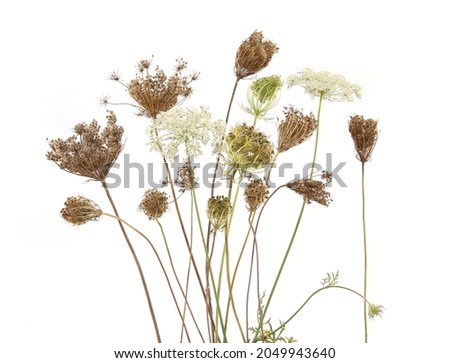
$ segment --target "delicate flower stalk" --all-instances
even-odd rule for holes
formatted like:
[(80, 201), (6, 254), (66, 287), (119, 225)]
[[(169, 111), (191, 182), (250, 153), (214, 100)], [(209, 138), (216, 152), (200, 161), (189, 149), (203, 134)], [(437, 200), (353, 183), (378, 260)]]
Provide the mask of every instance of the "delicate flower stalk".
[(74, 225), (82, 225), (90, 221), (95, 221), (99, 219), (102, 215), (102, 211), (98, 205), (91, 200), (81, 196), (75, 197), (69, 197), (64, 204), (64, 208), (60, 212), (62, 218), (68, 222)]
[[(345, 80), (344, 76), (334, 75), (328, 72), (321, 72), (317, 73), (306, 67), (303, 71), (298, 74), (288, 77), (287, 82), (288, 88), (298, 85), (302, 86), (306, 93), (310, 94), (312, 98), (319, 97), (319, 102), (317, 116), (316, 133), (313, 157), (310, 175), (310, 180), (314, 173), (315, 166), (318, 148), (320, 124), (320, 118), (323, 100), (333, 101), (337, 102), (342, 101), (352, 102), (354, 97), (361, 98), (361, 88), (357, 85), (352, 84)], [(292, 235), (271, 290), (263, 312), (263, 318), (266, 315), (283, 270), (292, 247), (300, 225), (308, 198), (304, 198), (304, 200), (294, 227)]]
[(262, 32), (254, 31), (248, 38), (243, 41), (237, 51), (235, 61), (235, 72), (237, 79), (242, 79), (253, 75), (265, 68), (270, 62), (273, 56), (278, 50), (278, 48), (276, 44), (268, 40), (263, 40), (263, 36)]
[(305, 115), (300, 111), (291, 107), (286, 107), (284, 110), (285, 117), (278, 127), (278, 153), (284, 152), (304, 142), (309, 139), (317, 127), (317, 122), (312, 113), (309, 115)]
[[(323, 291), (330, 289), (338, 289), (347, 291), (358, 296), (363, 299), (364, 303), (370, 306), (369, 315), (370, 319), (374, 319), (376, 317), (381, 317), (385, 309), (380, 305), (373, 304), (369, 302), (366, 297), (365, 297), (356, 291), (352, 289), (347, 287), (334, 284), (335, 285), (328, 285), (318, 289), (311, 294), (305, 301), (288, 319), (284, 320), (282, 324), (277, 328), (273, 330), (273, 334), (284, 328), (306, 305), (314, 296)], [(254, 341), (259, 337), (255, 334)], [(258, 329), (255, 331), (257, 332), (260, 330)]]
[[(356, 157), (361, 163), (361, 180), (362, 202), (362, 217), (363, 231), (364, 253), (364, 298), (367, 294), (368, 259), (367, 243), (366, 222), (366, 217), (365, 212), (366, 208), (365, 189), (365, 163), (370, 161), (372, 153), (378, 139), (378, 134), (377, 121), (370, 119), (366, 119), (362, 116), (357, 115), (351, 117), (349, 123), (349, 131), (353, 140), (356, 153)], [(369, 316), (367, 313), (367, 303), (364, 301), (364, 337), (366, 344), (368, 341), (368, 324), (367, 317), (372, 318), (375, 314), (376, 310), (376, 306), (369, 306)]]

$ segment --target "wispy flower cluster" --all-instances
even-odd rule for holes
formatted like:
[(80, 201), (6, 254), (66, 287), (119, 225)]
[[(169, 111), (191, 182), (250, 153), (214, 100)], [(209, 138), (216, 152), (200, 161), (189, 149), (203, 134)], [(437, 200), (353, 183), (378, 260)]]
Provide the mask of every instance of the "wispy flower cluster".
[(109, 111), (107, 118), (107, 126), (100, 133), (100, 127), (94, 119), (90, 124), (82, 123), (77, 124), (72, 131), (76, 134), (63, 141), (61, 138), (49, 141), (51, 150), (46, 155), (47, 159), (53, 161), (62, 169), (73, 174), (82, 176), (99, 181), (104, 181), (111, 167), (116, 160), (123, 147), (122, 140), (123, 128), (116, 124), (117, 119), (114, 113)]
[(225, 123), (222, 121), (212, 121), (209, 109), (205, 107), (195, 108), (185, 108), (178, 106), (166, 112), (160, 113), (149, 128), (148, 133), (150, 139), (149, 144), (151, 150), (158, 152), (168, 159), (172, 159), (179, 154), (181, 146), (184, 146), (186, 154), (188, 157), (201, 155), (203, 147), (212, 142), (215, 153), (219, 150), (225, 130)]
[(362, 92), (361, 86), (349, 82), (341, 75), (336, 75), (326, 71), (316, 72), (309, 68), (305, 68), (304, 70), (287, 78), (287, 82), (288, 88), (299, 85), (303, 87), (306, 93), (310, 94), (312, 98), (321, 96), (325, 100), (337, 102), (344, 101), (349, 102), (353, 101), (355, 97), (360, 99)]
[(116, 73), (111, 74), (110, 79), (121, 82), (127, 88), (130, 95), (138, 104), (140, 109), (140, 114), (155, 119), (159, 113), (167, 111), (183, 101), (192, 94), (191, 82), (197, 79), (200, 74), (194, 73), (187, 75), (184, 74), (187, 67), (187, 63), (184, 59), (180, 58), (176, 60), (174, 72), (170, 77), (157, 65), (153, 72), (150, 71), (152, 60), (142, 60), (137, 64), (138, 74), (128, 84), (124, 84)]

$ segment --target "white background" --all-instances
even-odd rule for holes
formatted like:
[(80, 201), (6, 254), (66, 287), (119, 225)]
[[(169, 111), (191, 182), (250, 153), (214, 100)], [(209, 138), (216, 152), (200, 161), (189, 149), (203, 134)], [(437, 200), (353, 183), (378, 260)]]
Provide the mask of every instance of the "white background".
[[(77, 228), (69, 226), (57, 215), (67, 195), (83, 194), (110, 211), (99, 185), (61, 171), (45, 159), (46, 138), (67, 137), (74, 123), (96, 119), (103, 124), (105, 112), (96, 102), (101, 95), (112, 95), (114, 100), (129, 101), (128, 95), (119, 85), (106, 80), (109, 72), (118, 70), (127, 79), (133, 76), (135, 61), (155, 55), (155, 63), (170, 71), (175, 58), (182, 55), (202, 76), (186, 105), (209, 105), (214, 118), (223, 118), (234, 78), (234, 54), (241, 41), (257, 28), (281, 48), (262, 75), (279, 74), (285, 77), (306, 67), (345, 75), (348, 80), (363, 86), (363, 98), (351, 104), (324, 103), (318, 162), (323, 163), (328, 152), (336, 162), (347, 162), (341, 174), (348, 188), (331, 187), (334, 203), (327, 209), (317, 205), (309, 205), (271, 313), (275, 322), (284, 318), (316, 288), (326, 272), (340, 271), (342, 285), (362, 290), (362, 247), (360, 217), (360, 170), (347, 129), (348, 116), (356, 113), (379, 119), (380, 138), (371, 162), (367, 166), (367, 206), (369, 254), (369, 298), (387, 308), (384, 317), (369, 324), (370, 347), (363, 347), (362, 304), (356, 297), (335, 290), (317, 296), (287, 330), (303, 345), (342, 346), (341, 361), (380, 359), (394, 355), (398, 360), (437, 355), (448, 338), (448, 232), (447, 157), (449, 58), (447, 53), (449, 26), (443, 1), (386, 2), (372, 1), (204, 1), (95, 1), (87, 2), (18, 1), (0, 6), (1, 55), (0, 60), (1, 179), (0, 306), (0, 360), (6, 362), (46, 362), (113, 361), (112, 350), (153, 348), (153, 333), (138, 276), (115, 221), (106, 219)], [(286, 191), (272, 206), (265, 222), (265, 285), (268, 290), (297, 215), (300, 198)], [(146, 163), (155, 158), (145, 147), (147, 120), (136, 118), (131, 108), (115, 107), (120, 123), (125, 129), (126, 149), (133, 161)], [(151, 234), (157, 232), (136, 209), (143, 191), (135, 183), (130, 189), (118, 188), (113, 191), (122, 214)], [(284, 91), (280, 106), (289, 103), (315, 113), (317, 105), (299, 88)], [(173, 314), (162, 280), (151, 281), (156, 308), (161, 316)], [(313, 140), (285, 155), (285, 161), (310, 162)], [(162, 324), (163, 337), (171, 343), (179, 333), (179, 325)], [(154, 260), (143, 243), (135, 238), (149, 272)], [(236, 104), (231, 123), (246, 120)], [(237, 99), (244, 100), (246, 85), (243, 81)], [(174, 211), (162, 221), (169, 227), (175, 216)], [(271, 123), (260, 126), (268, 132), (275, 129)], [(246, 213), (243, 204), (241, 217), (245, 226)]]

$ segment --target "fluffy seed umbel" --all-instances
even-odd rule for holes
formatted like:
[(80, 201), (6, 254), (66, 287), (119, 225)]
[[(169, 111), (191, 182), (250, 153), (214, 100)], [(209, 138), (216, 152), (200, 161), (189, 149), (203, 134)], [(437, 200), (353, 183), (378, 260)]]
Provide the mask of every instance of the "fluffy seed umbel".
[[(175, 71), (170, 77), (158, 66), (155, 67), (154, 72), (150, 72), (151, 61), (142, 61), (138, 63), (138, 74), (135, 79), (132, 79), (126, 87), (130, 95), (138, 104), (141, 110), (140, 115), (148, 116), (155, 119), (158, 114), (169, 110), (184, 100), (192, 94), (191, 82), (197, 79), (199, 75), (198, 73), (193, 73), (189, 75), (184, 74), (187, 67), (187, 62), (181, 58), (176, 60)], [(117, 80), (113, 76), (112, 79)]]
[(143, 211), (148, 217), (152, 220), (159, 218), (167, 211), (168, 207), (168, 198), (166, 193), (159, 191), (155, 189), (148, 189), (145, 193), (142, 201), (139, 206), (139, 210)]
[(112, 111), (108, 111), (107, 120), (107, 125), (102, 132), (98, 124), (94, 119), (90, 124), (80, 123), (75, 126), (73, 130), (75, 134), (64, 141), (60, 138), (49, 141), (51, 150), (46, 155), (47, 159), (56, 163), (62, 169), (73, 174), (82, 176), (102, 182), (106, 178), (111, 167), (115, 162), (123, 147), (122, 140), (123, 128), (116, 124), (117, 119), (115, 115)]
[(377, 121), (370, 119), (365, 119), (361, 116), (357, 115), (351, 117), (349, 123), (349, 130), (354, 142), (355, 150), (357, 155), (357, 159), (364, 163), (370, 160), (372, 153), (377, 141), (378, 137)]

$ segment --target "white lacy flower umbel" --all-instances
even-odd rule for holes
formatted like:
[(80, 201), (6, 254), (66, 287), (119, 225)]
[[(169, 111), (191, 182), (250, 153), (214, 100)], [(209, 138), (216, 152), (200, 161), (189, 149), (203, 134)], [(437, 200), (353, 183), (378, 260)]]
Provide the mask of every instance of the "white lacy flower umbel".
[(180, 151), (180, 146), (184, 146), (187, 157), (202, 155), (202, 147), (211, 142), (216, 149), (225, 132), (225, 123), (222, 121), (211, 121), (211, 115), (208, 107), (201, 107), (197, 109), (192, 107), (188, 108), (177, 106), (166, 112), (161, 112), (155, 119), (152, 125), (149, 127), (148, 132), (150, 139), (149, 145), (151, 150), (159, 152), (168, 159), (172, 160)]
[(354, 97), (361, 98), (361, 94), (362, 90), (360, 86), (349, 82), (342, 75), (334, 75), (327, 71), (316, 72), (306, 67), (304, 70), (296, 74), (289, 76), (287, 79), (288, 88), (299, 85), (303, 87), (306, 93), (310, 94), (313, 98), (322, 96), (323, 100), (336, 101), (334, 102), (345, 101), (349, 102), (353, 101)]

